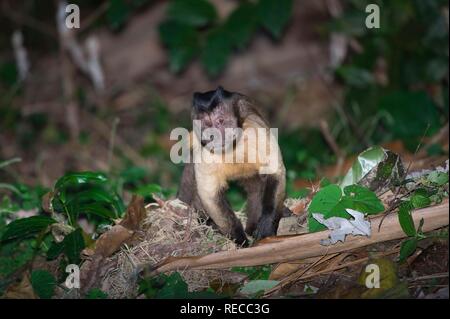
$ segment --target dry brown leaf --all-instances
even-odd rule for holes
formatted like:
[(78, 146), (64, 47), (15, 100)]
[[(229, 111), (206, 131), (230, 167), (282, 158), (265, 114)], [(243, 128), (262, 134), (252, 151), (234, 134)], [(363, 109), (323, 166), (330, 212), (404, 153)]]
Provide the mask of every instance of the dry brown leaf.
[(307, 266), (306, 264), (297, 262), (294, 262), (290, 263), (281, 263), (276, 266), (272, 271), (269, 277), (270, 280), (279, 280), (295, 272), (301, 268)]
[(160, 207), (164, 207), (164, 206), (166, 202), (161, 198), (155, 194), (152, 194), (153, 199), (155, 200)]
[(3, 297), (3, 298), (8, 299), (38, 299), (32, 287), (29, 277), (28, 273), (24, 273), (23, 277), (20, 283), (14, 284), (16, 285), (11, 285), (6, 291)]
[(47, 213), (51, 214), (52, 212), (52, 206), (51, 201), (54, 195), (54, 192), (51, 191), (47, 193), (42, 197), (42, 203), (41, 203), (43, 210)]
[(132, 199), (128, 207), (124, 217), (120, 223), (120, 225), (130, 230), (134, 230), (134, 231), (139, 229), (142, 221), (146, 216), (146, 211), (144, 201), (144, 199), (140, 196), (133, 195)]
[(121, 225), (115, 225), (108, 231), (100, 236), (96, 242), (95, 255), (99, 254), (104, 257), (108, 257), (118, 250), (123, 243), (130, 238), (131, 238), (134, 232), (126, 228)]

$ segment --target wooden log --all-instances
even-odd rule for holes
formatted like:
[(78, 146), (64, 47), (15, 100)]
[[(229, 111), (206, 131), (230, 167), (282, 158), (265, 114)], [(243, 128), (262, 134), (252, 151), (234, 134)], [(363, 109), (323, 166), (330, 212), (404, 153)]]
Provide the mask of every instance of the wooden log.
[[(203, 256), (187, 257), (170, 257), (150, 270), (150, 275), (168, 271), (188, 269), (220, 269), (241, 266), (253, 266), (291, 261), (347, 251), (377, 243), (406, 237), (399, 223), (397, 214), (390, 214), (385, 218), (379, 231), (378, 227), (382, 217), (378, 216), (371, 219), (372, 233), (370, 237), (348, 235), (344, 243), (339, 243), (329, 246), (322, 246), (319, 241), (329, 237), (330, 230), (289, 237), (271, 238), (264, 243), (254, 247), (229, 251), (224, 251)], [(418, 225), (421, 219), (424, 219), (423, 231), (427, 232), (449, 225), (449, 202), (447, 200), (439, 205), (416, 210), (412, 214), (415, 224)]]

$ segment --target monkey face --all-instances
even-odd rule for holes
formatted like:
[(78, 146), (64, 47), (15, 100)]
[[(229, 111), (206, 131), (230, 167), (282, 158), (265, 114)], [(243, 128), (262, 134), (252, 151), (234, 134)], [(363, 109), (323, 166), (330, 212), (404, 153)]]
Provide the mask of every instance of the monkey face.
[(226, 150), (233, 146), (234, 141), (239, 137), (238, 120), (233, 107), (233, 93), (228, 92), (219, 87), (217, 90), (204, 93), (195, 93), (194, 96), (192, 116), (194, 123), (194, 131), (204, 147), (211, 151)]

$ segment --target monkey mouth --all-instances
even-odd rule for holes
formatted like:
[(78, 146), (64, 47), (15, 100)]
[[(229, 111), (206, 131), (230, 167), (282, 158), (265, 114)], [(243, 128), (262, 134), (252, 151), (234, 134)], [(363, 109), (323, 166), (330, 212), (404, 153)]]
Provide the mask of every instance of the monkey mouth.
[(236, 140), (234, 139), (230, 141), (224, 141), (206, 140), (202, 139), (201, 142), (202, 147), (206, 148), (208, 151), (213, 152), (220, 152), (227, 151), (234, 148), (236, 144)]

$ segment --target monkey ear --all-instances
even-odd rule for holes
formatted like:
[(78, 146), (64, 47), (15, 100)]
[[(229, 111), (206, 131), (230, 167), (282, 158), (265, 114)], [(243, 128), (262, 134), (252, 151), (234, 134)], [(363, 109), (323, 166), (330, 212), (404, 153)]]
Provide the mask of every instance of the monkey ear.
[(237, 113), (238, 113), (239, 117), (244, 119), (251, 113), (254, 108), (254, 104), (252, 100), (250, 100), (247, 96), (240, 94), (235, 94), (235, 105)]
[(258, 118), (262, 125), (268, 126), (266, 119), (262, 115), (259, 110), (254, 100), (242, 94), (236, 93), (234, 95), (234, 105), (236, 114), (239, 120), (243, 122), (247, 118), (252, 115), (256, 115), (256, 118)]

